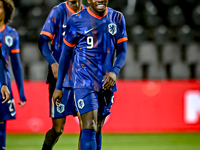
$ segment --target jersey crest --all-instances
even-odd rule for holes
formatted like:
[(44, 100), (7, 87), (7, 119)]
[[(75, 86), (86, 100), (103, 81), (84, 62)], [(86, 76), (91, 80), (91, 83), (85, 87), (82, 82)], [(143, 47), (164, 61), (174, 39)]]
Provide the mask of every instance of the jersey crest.
[(5, 43), (9, 46), (7, 47), (11, 47), (13, 44), (13, 38), (10, 36), (6, 36), (5, 39)]
[(112, 23), (108, 25), (108, 30), (111, 35), (115, 35), (117, 32), (117, 25), (114, 23)]
[(78, 102), (78, 108), (83, 109), (83, 108), (85, 105), (83, 99), (79, 99)]
[(57, 110), (59, 113), (63, 113), (65, 110), (65, 106), (63, 104), (59, 104), (57, 108)]

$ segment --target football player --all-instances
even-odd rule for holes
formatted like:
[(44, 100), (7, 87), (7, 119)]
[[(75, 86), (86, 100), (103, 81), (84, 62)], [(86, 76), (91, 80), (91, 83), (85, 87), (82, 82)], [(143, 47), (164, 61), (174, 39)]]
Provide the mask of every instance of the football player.
[[(62, 48), (61, 46), (63, 41), (63, 37), (66, 33), (65, 32), (69, 18), (71, 15), (76, 13), (85, 8), (87, 8), (82, 4), (82, 0), (70, 0), (61, 3), (53, 8), (49, 14), (44, 25), (40, 35), (39, 42), (39, 46), (40, 50), (45, 58), (49, 64), (49, 69), (47, 78), (47, 82), (49, 85), (49, 90), (50, 112), (50, 117), (52, 117), (53, 126), (46, 134), (42, 150), (51, 150), (53, 146), (58, 140), (59, 137), (62, 133), (64, 129), (66, 118), (66, 116), (71, 115), (76, 115), (75, 107), (74, 102), (74, 95), (72, 75), (72, 67), (73, 57), (70, 58), (70, 66), (68, 70), (65, 75), (65, 80), (63, 84), (63, 99), (61, 104), (56, 108), (52, 100), (52, 96), (55, 89), (58, 72), (59, 61), (61, 54)], [(50, 45), (49, 47), (49, 43), (51, 43)]]
[[(116, 79), (119, 72), (125, 63), (127, 47), (127, 37), (125, 20), (122, 13), (107, 7), (108, 0), (88, 0), (90, 7), (87, 8), (76, 14), (71, 16), (67, 24), (67, 31), (63, 41), (63, 48), (59, 64), (58, 77), (55, 92), (54, 90), (53, 98), (56, 105), (60, 105), (60, 99), (62, 95), (62, 86), (65, 75), (70, 66), (70, 59), (76, 52), (73, 65), (74, 75), (75, 101), (76, 107), (81, 116), (80, 116), (82, 123), (81, 144), (81, 150), (100, 150), (102, 143), (102, 129), (105, 119), (110, 113), (110, 109), (113, 103), (114, 93), (116, 90)], [(114, 56), (116, 49), (116, 59)]]
[[(17, 85), (20, 97), (20, 102), (18, 103), (20, 106), (24, 106), (26, 102), (23, 85), (23, 76), (21, 63), (20, 59), (19, 38), (18, 34), (16, 30), (6, 25), (12, 20), (12, 16), (14, 13), (15, 7), (13, 1), (11, 0), (0, 0), (0, 33), (1, 53), (1, 59), (4, 69), (1, 69), (1, 73), (3, 70), (6, 75), (7, 84), (8, 88), (11, 93), (10, 98), (8, 101), (4, 101), (1, 97), (0, 100), (1, 100), (0, 105), (0, 150), (4, 150), (6, 146), (6, 121), (11, 119), (15, 119), (16, 117), (15, 113), (16, 114), (14, 105), (14, 101), (12, 92), (11, 87), (11, 81), (8, 63), (10, 57), (11, 61), (12, 68)], [(6, 103), (2, 104), (2, 102), (3, 101)]]

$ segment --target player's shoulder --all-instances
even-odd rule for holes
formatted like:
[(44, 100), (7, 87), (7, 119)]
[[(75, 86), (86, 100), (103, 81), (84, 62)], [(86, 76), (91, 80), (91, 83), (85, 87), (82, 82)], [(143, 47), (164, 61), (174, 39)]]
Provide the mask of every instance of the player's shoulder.
[(73, 16), (69, 17), (74, 20), (77, 20), (78, 18), (78, 20), (82, 18), (86, 19), (85, 18), (85, 14), (87, 13), (87, 8), (84, 8), (84, 9), (74, 14), (71, 15)]
[(122, 16), (123, 16), (123, 13), (112, 8), (108, 7), (108, 13), (113, 15)]
[(57, 9), (61, 10), (59, 11), (64, 11), (66, 8), (66, 2), (64, 2), (60, 3), (58, 6), (57, 4)]
[(17, 30), (16, 29), (6, 25), (5, 28), (7, 34), (15, 35), (18, 34)]
[(108, 8), (108, 12), (109, 18), (112, 18), (114, 22), (120, 26), (123, 25), (121, 26), (125, 26), (126, 22), (125, 23), (125, 18), (122, 12), (115, 10), (111, 8)]
[(62, 11), (63, 9), (64, 11), (65, 3), (63, 2), (55, 6), (51, 9), (51, 12), (57, 12), (58, 13)]

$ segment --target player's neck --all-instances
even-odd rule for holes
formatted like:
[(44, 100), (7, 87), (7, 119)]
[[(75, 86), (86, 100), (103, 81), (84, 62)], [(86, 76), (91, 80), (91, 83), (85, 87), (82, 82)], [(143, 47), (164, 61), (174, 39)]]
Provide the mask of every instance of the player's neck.
[(76, 13), (82, 10), (82, 6), (80, 6), (79, 9), (73, 11), (77, 12)]
[(4, 25), (4, 21), (2, 20), (0, 20), (0, 29), (1, 31)]
[(75, 11), (73, 12), (77, 12), (76, 13), (82, 10), (82, 4), (80, 4), (78, 8), (76, 7), (72, 7), (72, 3), (70, 2), (68, 2), (68, 6), (72, 9)]

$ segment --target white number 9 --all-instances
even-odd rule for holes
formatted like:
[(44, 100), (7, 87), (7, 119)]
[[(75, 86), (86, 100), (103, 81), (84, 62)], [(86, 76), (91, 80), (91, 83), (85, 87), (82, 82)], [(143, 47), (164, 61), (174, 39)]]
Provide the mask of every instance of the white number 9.
[(93, 38), (94, 37), (91, 36), (87, 37), (87, 45), (88, 43), (87, 49), (89, 49), (93, 48), (93, 44), (94, 46), (93, 42)]

